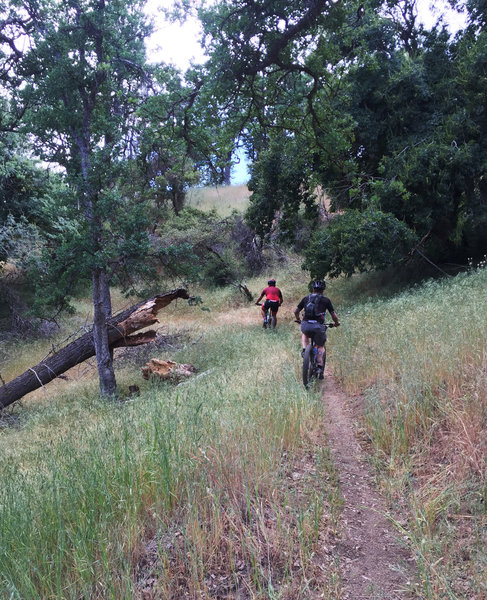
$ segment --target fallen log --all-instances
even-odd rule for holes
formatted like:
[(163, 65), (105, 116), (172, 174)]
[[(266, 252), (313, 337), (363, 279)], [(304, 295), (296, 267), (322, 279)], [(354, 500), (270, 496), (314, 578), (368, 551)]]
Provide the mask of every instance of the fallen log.
[[(37, 365), (29, 369), (14, 379), (0, 387), (0, 409), (5, 408), (29, 393), (48, 383), (69, 369), (95, 355), (92, 329), (79, 338), (57, 351), (50, 353)], [(185, 289), (177, 289), (170, 292), (153, 297), (119, 313), (111, 318), (108, 323), (108, 335), (110, 348), (136, 345), (148, 343), (156, 337), (156, 331), (149, 331), (131, 336), (133, 332), (158, 322), (157, 312), (178, 298), (188, 299), (189, 295)]]

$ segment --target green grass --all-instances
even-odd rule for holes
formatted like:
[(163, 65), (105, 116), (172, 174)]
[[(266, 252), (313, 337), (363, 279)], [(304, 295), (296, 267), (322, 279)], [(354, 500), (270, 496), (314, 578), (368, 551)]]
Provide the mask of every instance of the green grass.
[[(120, 386), (137, 379), (142, 393), (136, 400), (109, 404), (96, 399), (96, 383), (89, 379), (70, 385), (66, 392), (15, 408), (19, 426), (0, 429), (0, 448), (4, 457), (0, 498), (0, 598), (133, 598), (142, 593), (144, 578), (150, 579), (146, 557), (148, 547), (154, 549), (155, 586), (158, 597), (179, 598), (184, 593), (210, 598), (212, 591), (211, 573), (217, 573), (222, 588), (248, 587), (256, 597), (292, 589), (295, 598), (306, 598), (305, 574), (312, 570), (319, 522), (325, 521), (328, 508), (324, 498), (333, 497), (325, 477), (312, 483), (306, 496), (297, 495), (287, 476), (290, 463), (312, 447), (309, 437), (320, 419), (319, 395), (305, 392), (299, 380), (296, 330), (288, 325), (275, 332), (262, 332), (256, 307), (241, 310), (238, 330), (230, 323), (206, 323), (207, 313), (193, 311), (194, 323), (202, 319), (191, 343), (170, 357), (197, 365), (200, 376), (181, 384), (140, 382), (140, 373), (129, 366), (119, 373)], [(274, 351), (269, 358), (267, 333), (274, 334)], [(317, 473), (326, 467), (315, 448)], [(215, 295), (213, 305), (229, 301)]]
[[(320, 431), (321, 409), (318, 392), (305, 393), (299, 377), (299, 331), (292, 323), (292, 309), (306, 292), (307, 276), (300, 269), (300, 258), (292, 257), (278, 269), (245, 282), (256, 297), (270, 276), (275, 276), (285, 295), (277, 332), (262, 331), (258, 307), (248, 305), (234, 288), (190, 291), (203, 297), (205, 309), (177, 302), (160, 312), (161, 330), (168, 334), (184, 332), (180, 345), (156, 356), (196, 364), (199, 375), (179, 384), (142, 381), (136, 361), (125, 362), (116, 369), (121, 393), (131, 384), (140, 385), (140, 397), (109, 403), (98, 400), (95, 369), (70, 373), (70, 381), (54, 383), (12, 407), (0, 430), (1, 472), (0, 509), (0, 597), (25, 600), (41, 598), (141, 598), (149, 588), (158, 598), (215, 597), (241, 592), (253, 598), (339, 598), (340, 572), (320, 554), (319, 530), (337, 533), (341, 503), (339, 482)], [(439, 281), (430, 281), (400, 293), (375, 287), (366, 276), (331, 281), (327, 289), (343, 325), (330, 336), (328, 364), (349, 392), (363, 395), (366, 410), (361, 423), (381, 489), (405, 517), (397, 526), (412, 542), (419, 568), (418, 597), (436, 600), (447, 598), (480, 600), (486, 596), (487, 474), (487, 294), (486, 269)], [(50, 345), (39, 342), (27, 349), (21, 344), (12, 347), (10, 370), (16, 374), (40, 360)], [(70, 332), (88, 318), (88, 304), (79, 302), (80, 314), (65, 325)], [(324, 588), (316, 589), (318, 565), (327, 564)], [(300, 471), (303, 458), (312, 462), (312, 475)]]

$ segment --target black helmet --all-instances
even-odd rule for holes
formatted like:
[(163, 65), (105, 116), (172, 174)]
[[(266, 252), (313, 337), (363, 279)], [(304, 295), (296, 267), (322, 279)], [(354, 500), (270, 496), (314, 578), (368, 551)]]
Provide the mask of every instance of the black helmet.
[(312, 283), (312, 288), (315, 289), (320, 290), (324, 290), (326, 287), (325, 281), (317, 280)]
[(276, 281), (276, 280), (272, 278), (268, 281), (268, 285), (275, 285)]

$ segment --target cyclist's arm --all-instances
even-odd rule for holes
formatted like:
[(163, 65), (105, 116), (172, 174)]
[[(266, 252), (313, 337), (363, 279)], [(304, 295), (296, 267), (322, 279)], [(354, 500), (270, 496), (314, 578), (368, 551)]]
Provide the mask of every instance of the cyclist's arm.
[(302, 320), (300, 318), (300, 313), (304, 308), (304, 300), (305, 299), (301, 300), (297, 307), (295, 308), (294, 313), (296, 320), (298, 321)]
[(279, 289), (280, 306), (281, 304), (282, 306), (283, 300), (282, 292)]
[(265, 294), (264, 295), (264, 290), (260, 295), (258, 299), (257, 299), (255, 304), (258, 304), (261, 300)]
[(332, 318), (336, 327), (338, 327), (340, 324), (339, 319), (337, 314), (334, 310), (330, 312)]

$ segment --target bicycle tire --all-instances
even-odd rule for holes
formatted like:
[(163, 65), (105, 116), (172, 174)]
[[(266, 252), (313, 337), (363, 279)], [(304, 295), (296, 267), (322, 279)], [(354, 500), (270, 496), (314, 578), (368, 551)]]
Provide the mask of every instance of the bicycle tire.
[(310, 382), (313, 374), (314, 366), (313, 368), (312, 345), (308, 344), (303, 355), (302, 375), (304, 387), (308, 388)]

